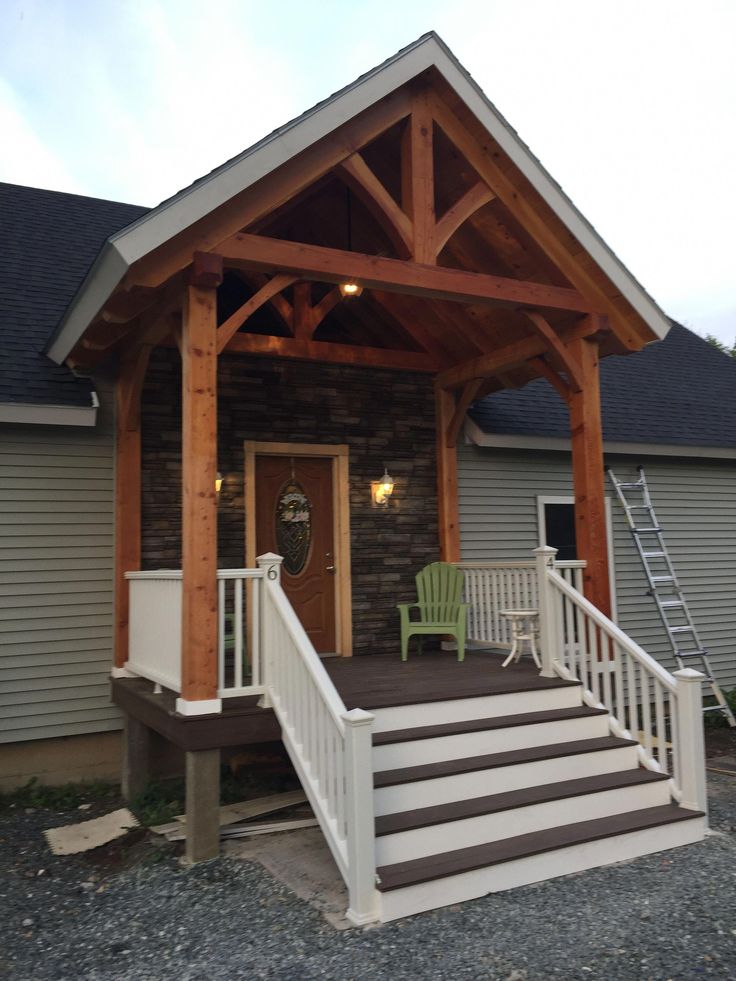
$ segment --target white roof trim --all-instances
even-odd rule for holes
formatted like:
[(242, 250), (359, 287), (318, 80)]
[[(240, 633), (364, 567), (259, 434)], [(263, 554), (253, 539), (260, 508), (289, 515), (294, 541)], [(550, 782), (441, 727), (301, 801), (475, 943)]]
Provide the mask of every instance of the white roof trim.
[(660, 339), (669, 331), (670, 320), (628, 272), (457, 61), (443, 42), (435, 34), (429, 34), (335, 95), (162, 204), (108, 240), (46, 350), (50, 358), (61, 364), (131, 265), (299, 153), (432, 66), (437, 69), (495, 139), (613, 283)]
[[(726, 447), (615, 441), (604, 441), (603, 448), (605, 454), (682, 457), (700, 457), (736, 460), (736, 448)], [(468, 442), (484, 448), (567, 452), (571, 452), (571, 444), (568, 438), (486, 433), (472, 420), (468, 418), (465, 422), (465, 432)]]
[(49, 405), (17, 403), (10, 403), (0, 404), (0, 423), (68, 426), (75, 427), (95, 427), (99, 402), (96, 393), (92, 393), (92, 404), (86, 407), (82, 406)]

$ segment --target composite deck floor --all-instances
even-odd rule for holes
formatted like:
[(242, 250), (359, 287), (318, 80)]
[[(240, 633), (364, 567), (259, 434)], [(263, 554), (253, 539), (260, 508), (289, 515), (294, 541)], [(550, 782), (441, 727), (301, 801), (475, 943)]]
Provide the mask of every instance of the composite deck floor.
[(359, 708), (368, 710), (416, 703), (565, 686), (571, 683), (558, 679), (540, 678), (538, 670), (527, 657), (503, 669), (502, 663), (506, 655), (482, 651), (470, 651), (461, 664), (451, 652), (426, 652), (409, 657), (406, 662), (402, 662), (398, 653), (362, 656), (344, 659), (327, 657), (323, 663), (348, 709)]

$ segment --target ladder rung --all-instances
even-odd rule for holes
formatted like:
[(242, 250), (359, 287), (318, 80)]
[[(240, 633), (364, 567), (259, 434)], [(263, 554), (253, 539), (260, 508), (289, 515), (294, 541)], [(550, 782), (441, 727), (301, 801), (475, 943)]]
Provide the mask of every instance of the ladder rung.
[(676, 626), (668, 628), (671, 633), (677, 633), (694, 632), (695, 629), (694, 626), (689, 625), (685, 626)]
[(669, 601), (661, 601), (660, 606), (664, 609), (671, 609), (679, 607), (684, 607), (684, 601), (680, 600), (671, 600)]
[(626, 505), (626, 509), (630, 511), (637, 510), (653, 510), (652, 505)]
[(639, 489), (643, 488), (643, 481), (638, 481), (636, 482), (619, 482), (618, 487), (622, 489)]
[(632, 532), (635, 534), (642, 534), (655, 533), (659, 534), (661, 532), (661, 528), (657, 527), (653, 527), (649, 528), (632, 528)]
[(651, 581), (654, 583), (671, 582), (675, 582), (674, 576), (655, 576), (657, 577), (652, 577)]
[(713, 706), (703, 706), (703, 712), (717, 711), (726, 712), (728, 711), (726, 706), (718, 705)]
[(653, 552), (647, 552), (643, 553), (645, 558), (659, 558), (666, 557), (666, 553), (663, 551), (657, 551)]
[(679, 651), (676, 653), (676, 657), (682, 659), (682, 658), (697, 657), (705, 657), (706, 652), (702, 650), (698, 650), (694, 651), (690, 651), (686, 652)]

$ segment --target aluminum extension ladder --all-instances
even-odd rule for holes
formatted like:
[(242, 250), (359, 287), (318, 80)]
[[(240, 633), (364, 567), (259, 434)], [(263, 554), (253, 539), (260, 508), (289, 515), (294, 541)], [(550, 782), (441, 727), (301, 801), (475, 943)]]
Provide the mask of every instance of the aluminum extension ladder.
[[(619, 481), (610, 467), (606, 469), (626, 516), (627, 522), (643, 565), (649, 585), (649, 593), (654, 599), (674, 654), (680, 667), (692, 667), (695, 660), (705, 677), (717, 704), (704, 706), (704, 712), (721, 711), (732, 727), (736, 726), (736, 719), (719, 686), (710, 665), (707, 652), (701, 643), (681, 586), (677, 579), (651, 499), (643, 467), (639, 466), (639, 480), (631, 482)], [(636, 503), (631, 503), (626, 496), (627, 492), (634, 495)]]

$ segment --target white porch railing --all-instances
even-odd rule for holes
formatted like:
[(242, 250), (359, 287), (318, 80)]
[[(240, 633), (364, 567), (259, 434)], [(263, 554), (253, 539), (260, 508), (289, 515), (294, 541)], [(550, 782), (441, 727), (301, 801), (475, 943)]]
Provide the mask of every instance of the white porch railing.
[(583, 686), (585, 700), (590, 704), (604, 707), (612, 717), (612, 728), (615, 734), (635, 739), (640, 743), (640, 760), (645, 767), (670, 774), (672, 794), (684, 807), (705, 811), (707, 806), (702, 705), (702, 674), (686, 668), (671, 674), (590, 602), (555, 568), (553, 548), (537, 549), (541, 648), (544, 674), (579, 680)]
[(357, 925), (373, 922), (377, 917), (378, 898), (375, 886), (375, 841), (372, 774), (372, 725), (374, 716), (359, 709), (348, 711), (285, 594), (277, 577), (265, 580), (263, 616), (265, 660), (265, 702), (273, 708), (282, 729), (282, 738), (349, 892), (348, 918)]
[[(378, 896), (375, 886), (375, 841), (372, 773), (372, 724), (375, 716), (356, 708), (348, 712), (280, 584), (281, 557), (271, 554), (258, 557), (258, 569), (218, 570), (218, 697), (261, 694), (263, 707), (272, 707), (281, 726), (282, 738), (349, 892), (348, 918), (358, 926), (378, 918)], [(181, 689), (181, 623), (182, 571), (128, 572), (130, 599), (129, 671), (179, 693)]]
[[(129, 584), (129, 645), (128, 670), (176, 692), (181, 693), (181, 656), (182, 570), (159, 570), (126, 573)], [(262, 648), (260, 627), (263, 583), (268, 571), (264, 568), (250, 569), (218, 570), (218, 698), (263, 694)]]
[[(513, 643), (511, 621), (501, 616), (499, 611), (507, 609), (538, 609), (537, 566), (534, 559), (526, 561), (483, 563), (463, 562), (455, 564), (464, 572), (465, 581), (464, 600), (469, 604), (467, 630), (468, 640), (485, 643), (495, 647), (511, 649)], [(584, 561), (577, 560), (556, 563), (556, 569), (577, 590), (582, 592)]]

